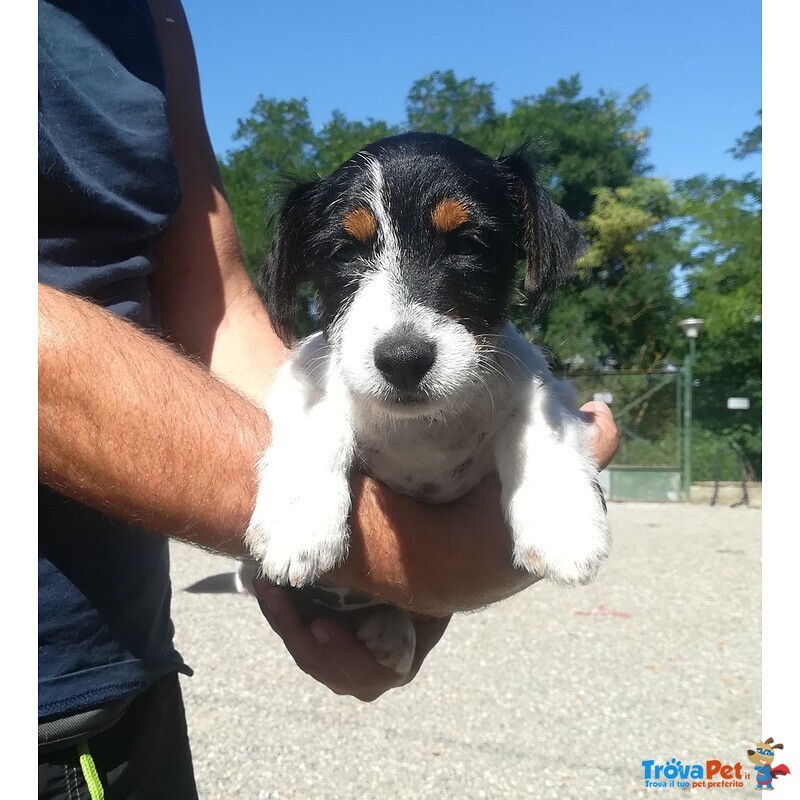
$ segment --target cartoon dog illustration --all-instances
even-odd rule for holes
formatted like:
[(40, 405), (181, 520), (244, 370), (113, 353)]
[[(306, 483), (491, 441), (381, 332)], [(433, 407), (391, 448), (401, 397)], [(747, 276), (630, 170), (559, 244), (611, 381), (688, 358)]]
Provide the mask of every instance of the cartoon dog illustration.
[(781, 743), (774, 743), (772, 736), (763, 742), (756, 742), (756, 750), (748, 750), (746, 754), (755, 767), (757, 790), (774, 790), (772, 783), (774, 778), (790, 774), (790, 769), (784, 764), (772, 767), (776, 750), (782, 750), (785, 746)]

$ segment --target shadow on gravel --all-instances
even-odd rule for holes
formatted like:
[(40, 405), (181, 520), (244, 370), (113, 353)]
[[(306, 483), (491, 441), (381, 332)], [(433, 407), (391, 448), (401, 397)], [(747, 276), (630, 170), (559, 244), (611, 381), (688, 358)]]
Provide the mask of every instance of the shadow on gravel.
[(235, 572), (228, 572), (215, 575), (204, 578), (189, 586), (183, 590), (189, 593), (208, 594), (217, 594), (224, 593), (239, 594), (243, 593)]

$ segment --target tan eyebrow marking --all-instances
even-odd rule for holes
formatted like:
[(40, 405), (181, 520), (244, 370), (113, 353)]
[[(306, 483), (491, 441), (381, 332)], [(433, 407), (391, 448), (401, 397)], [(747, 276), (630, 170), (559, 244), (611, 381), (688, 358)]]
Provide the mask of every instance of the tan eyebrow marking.
[(455, 230), (469, 220), (469, 212), (466, 206), (459, 200), (449, 198), (441, 201), (435, 206), (431, 213), (431, 221), (434, 227), (442, 233), (449, 233)]
[(365, 207), (359, 207), (348, 212), (344, 217), (343, 224), (345, 231), (359, 241), (366, 243), (375, 235), (377, 228), (377, 222), (373, 213)]

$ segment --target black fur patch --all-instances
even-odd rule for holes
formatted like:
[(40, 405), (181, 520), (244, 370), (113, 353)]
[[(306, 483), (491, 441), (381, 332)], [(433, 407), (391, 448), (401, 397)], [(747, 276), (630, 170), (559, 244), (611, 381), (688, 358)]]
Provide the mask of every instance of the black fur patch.
[[(532, 169), (520, 154), (496, 160), (451, 137), (428, 133), (409, 133), (373, 142), (325, 179), (297, 186), (289, 196), (279, 217), (273, 250), (265, 265), (263, 281), (267, 305), (276, 330), (286, 341), (290, 338), (293, 319), (300, 310), (298, 290), (302, 280), (313, 281), (323, 328), (327, 329), (357, 290), (362, 277), (376, 266), (376, 257), (385, 245), (382, 236), (351, 235), (353, 215), (368, 206), (372, 180), (368, 158), (378, 160), (383, 180), (382, 203), (388, 210), (402, 252), (399, 267), (406, 293), (412, 300), (455, 318), (475, 333), (497, 330), (506, 320), (518, 261), (528, 262), (525, 287), (537, 312), (545, 307), (551, 294), (571, 276), (583, 243), (575, 225), (538, 184)], [(456, 228), (438, 223), (434, 211), (445, 201), (465, 211)]]

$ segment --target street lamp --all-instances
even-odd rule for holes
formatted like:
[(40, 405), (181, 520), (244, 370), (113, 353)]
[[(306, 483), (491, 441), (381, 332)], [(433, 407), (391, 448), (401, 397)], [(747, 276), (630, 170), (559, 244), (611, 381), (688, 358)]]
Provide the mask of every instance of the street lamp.
[(683, 453), (683, 490), (684, 498), (687, 502), (690, 497), (691, 475), (691, 439), (693, 382), (692, 373), (696, 351), (696, 340), (704, 323), (704, 319), (694, 318), (689, 318), (679, 322), (678, 326), (682, 329), (689, 341), (689, 350), (684, 360), (684, 393), (683, 424), (684, 430)]

